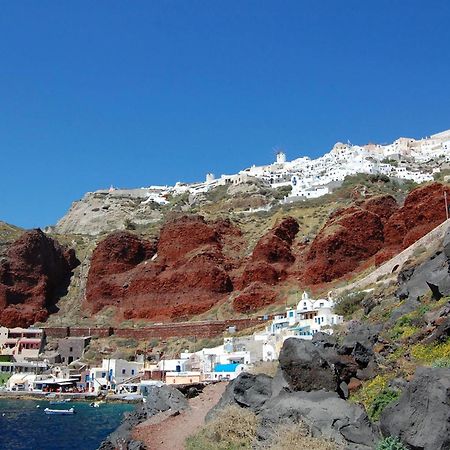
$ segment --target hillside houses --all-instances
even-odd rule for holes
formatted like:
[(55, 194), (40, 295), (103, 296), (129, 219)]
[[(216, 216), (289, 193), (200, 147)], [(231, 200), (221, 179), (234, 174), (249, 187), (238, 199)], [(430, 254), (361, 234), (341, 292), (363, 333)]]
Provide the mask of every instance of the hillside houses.
[(218, 186), (237, 185), (257, 180), (273, 188), (291, 186), (293, 192), (283, 201), (288, 202), (319, 197), (331, 192), (342, 183), (345, 177), (359, 173), (384, 175), (402, 180), (411, 180), (417, 183), (421, 183), (433, 180), (433, 173), (439, 172), (441, 163), (450, 163), (450, 129), (421, 139), (401, 137), (389, 144), (367, 144), (362, 146), (339, 142), (327, 153), (315, 159), (305, 156), (288, 161), (285, 152), (279, 150), (273, 163), (259, 166), (253, 165), (234, 174), (220, 176), (216, 178), (211, 172), (207, 174), (205, 180), (192, 183), (178, 182), (173, 186), (151, 186), (139, 189), (114, 189), (99, 191), (93, 194), (139, 199), (144, 204), (155, 203), (161, 206), (168, 204), (168, 198), (186, 193), (193, 195), (203, 194)]
[(312, 300), (305, 291), (295, 308), (287, 309), (285, 314), (276, 315), (265, 331), (254, 335), (255, 340), (261, 342), (263, 346), (263, 355), (262, 360), (269, 361), (277, 359), (284, 340), (290, 337), (306, 340), (311, 340), (316, 333), (320, 332), (328, 334), (333, 334), (333, 329), (335, 326), (343, 323), (343, 317), (334, 313), (335, 302), (331, 298)]

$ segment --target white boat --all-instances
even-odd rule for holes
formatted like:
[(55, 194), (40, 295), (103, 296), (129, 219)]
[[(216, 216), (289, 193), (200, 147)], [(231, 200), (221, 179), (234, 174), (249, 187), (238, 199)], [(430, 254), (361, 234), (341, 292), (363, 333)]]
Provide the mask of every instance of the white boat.
[(71, 401), (70, 397), (69, 399), (61, 399), (54, 401), (50, 401), (49, 403), (50, 405), (63, 404)]
[(45, 414), (50, 415), (65, 415), (74, 414), (74, 409), (73, 407), (69, 409), (55, 409), (45, 408), (44, 410)]

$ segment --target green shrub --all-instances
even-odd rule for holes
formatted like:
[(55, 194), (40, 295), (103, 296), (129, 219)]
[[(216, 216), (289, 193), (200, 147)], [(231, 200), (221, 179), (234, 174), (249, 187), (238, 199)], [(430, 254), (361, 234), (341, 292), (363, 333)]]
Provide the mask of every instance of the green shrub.
[(380, 441), (377, 445), (376, 450), (408, 450), (401, 442), (397, 437), (387, 437)]
[(219, 202), (227, 198), (228, 192), (228, 186), (226, 185), (221, 185), (214, 188), (207, 192), (206, 196), (207, 200), (208, 200), (215, 203)]
[(7, 373), (0, 373), (0, 386), (6, 385), (6, 384), (8, 380), (11, 376), (13, 374)]
[(380, 418), (382, 412), (386, 406), (395, 401), (399, 398), (400, 392), (396, 390), (389, 389), (385, 389), (379, 394), (374, 398), (372, 403), (370, 406), (368, 414), (370, 418), (374, 421), (378, 421)]
[(360, 305), (365, 296), (365, 292), (352, 292), (345, 294), (338, 298), (337, 303), (334, 309), (336, 314), (342, 315), (346, 318), (350, 317), (354, 312), (360, 308)]
[(400, 339), (405, 339), (412, 336), (421, 330), (419, 328), (413, 325), (413, 318), (409, 315), (405, 315), (400, 317), (397, 321), (392, 329), (389, 334), (390, 334), (391, 339), (395, 340)]
[(394, 373), (390, 375), (378, 375), (370, 381), (364, 383), (361, 389), (352, 395), (350, 399), (355, 402), (361, 403), (366, 407), (366, 411), (370, 411), (372, 405), (377, 397), (381, 395), (382, 392), (387, 390), (389, 381), (394, 377)]
[(446, 340), (448, 341), (442, 343), (425, 345), (423, 344), (418, 344), (414, 345), (411, 349), (411, 353), (412, 357), (422, 363), (428, 364), (430, 365), (436, 362), (437, 360), (448, 359), (450, 358), (450, 339)]
[(134, 230), (136, 229), (136, 225), (128, 218), (127, 217), (124, 221), (124, 228), (127, 230)]
[(435, 360), (432, 364), (432, 367), (439, 368), (450, 368), (450, 359), (449, 357), (445, 357), (443, 358), (439, 358)]

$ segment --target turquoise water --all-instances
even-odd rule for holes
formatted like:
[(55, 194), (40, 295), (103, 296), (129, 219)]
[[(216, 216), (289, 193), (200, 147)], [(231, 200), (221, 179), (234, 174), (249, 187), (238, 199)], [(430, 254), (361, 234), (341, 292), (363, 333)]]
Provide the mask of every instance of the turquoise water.
[[(0, 400), (0, 450), (7, 450), (90, 450), (97, 449), (102, 440), (119, 425), (123, 417), (124, 412), (133, 410), (135, 406), (128, 404), (104, 403), (98, 408), (91, 408), (87, 402), (72, 402), (65, 405), (59, 405), (51, 406), (45, 401)], [(72, 415), (58, 416), (49, 416), (44, 413), (45, 406), (54, 409), (63, 409), (74, 406), (76, 413)]]

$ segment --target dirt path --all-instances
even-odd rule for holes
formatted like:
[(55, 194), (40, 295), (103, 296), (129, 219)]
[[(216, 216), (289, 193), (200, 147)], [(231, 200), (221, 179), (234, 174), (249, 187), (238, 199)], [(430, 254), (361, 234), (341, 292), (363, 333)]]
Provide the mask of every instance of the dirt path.
[(207, 413), (219, 400), (226, 387), (227, 383), (221, 382), (216, 384), (208, 385), (199, 396), (189, 400), (190, 409), (187, 410), (178, 415), (172, 416), (169, 412), (159, 414), (142, 423), (136, 427), (133, 433), (133, 438), (141, 441), (145, 443), (148, 449), (153, 450), (183, 450), (186, 438), (194, 434), (203, 426), (205, 417)]

